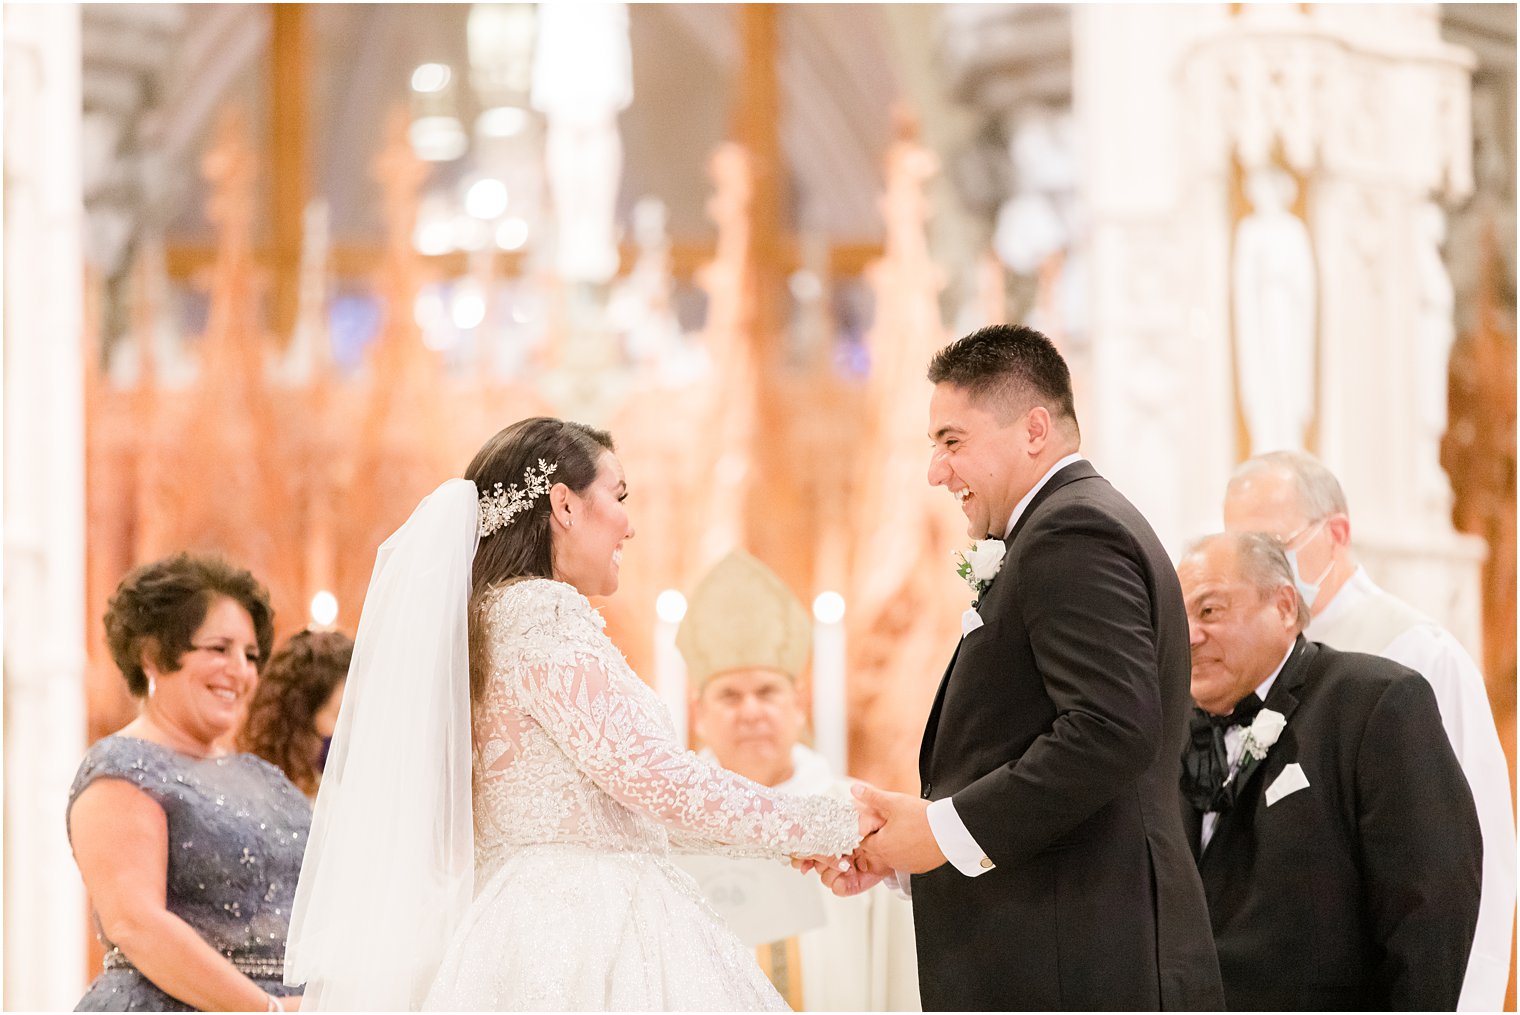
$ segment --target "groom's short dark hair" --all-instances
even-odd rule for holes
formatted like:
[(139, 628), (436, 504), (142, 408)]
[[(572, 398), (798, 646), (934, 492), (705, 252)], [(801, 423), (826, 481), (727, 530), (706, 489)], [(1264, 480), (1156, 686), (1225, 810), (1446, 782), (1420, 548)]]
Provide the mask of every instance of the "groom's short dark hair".
[(1022, 325), (999, 324), (987, 326), (958, 339), (936, 353), (929, 366), (928, 379), (934, 384), (948, 383), (967, 392), (974, 399), (997, 412), (1006, 419), (1041, 404), (1056, 418), (1069, 421), (1074, 434), (1078, 431), (1069, 368), (1052, 341), (1038, 330)]

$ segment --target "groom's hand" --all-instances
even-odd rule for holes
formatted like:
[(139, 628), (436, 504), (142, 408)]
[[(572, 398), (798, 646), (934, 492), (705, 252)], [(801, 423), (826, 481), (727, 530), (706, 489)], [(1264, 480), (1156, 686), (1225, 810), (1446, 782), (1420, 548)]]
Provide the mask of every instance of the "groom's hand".
[(934, 837), (927, 818), (928, 801), (912, 796), (884, 791), (865, 784), (857, 784), (851, 789), (861, 809), (876, 814), (881, 822), (880, 827), (864, 839), (858, 852), (866, 870), (886, 869), (909, 873), (922, 873), (936, 868), (948, 861)]

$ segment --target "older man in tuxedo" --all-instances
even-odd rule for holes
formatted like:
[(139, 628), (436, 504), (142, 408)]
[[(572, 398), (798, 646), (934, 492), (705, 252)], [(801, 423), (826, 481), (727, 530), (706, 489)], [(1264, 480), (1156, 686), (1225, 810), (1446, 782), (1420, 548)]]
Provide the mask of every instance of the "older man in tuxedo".
[(1193, 696), (1197, 704), (1181, 780), (1181, 805), (1207, 896), (1227, 1004), (1231, 1010), (1454, 1010), (1460, 993), (1479, 908), (1482, 843), (1471, 792), (1443, 731), (1435, 696), (1418, 673), (1379, 657), (1335, 650), (1302, 637), (1308, 614), (1278, 541), (1259, 532), (1209, 536), (1188, 552), (1177, 567), (1190, 622)]
[(1353, 555), (1347, 499), (1336, 477), (1318, 459), (1299, 450), (1261, 454), (1241, 464), (1229, 481), (1223, 506), (1227, 531), (1259, 531), (1281, 539), (1298, 588), (1312, 616), (1304, 636), (1340, 650), (1374, 653), (1416, 670), (1433, 686), (1444, 730), (1472, 790), (1484, 841), (1482, 904), (1458, 1010), (1497, 1010), (1503, 1006), (1508, 978), (1516, 891), (1516, 837), (1508, 766), (1500, 744), (1483, 675), (1459, 642), (1435, 621), (1377, 586)]
[(857, 787), (857, 796), (885, 823), (862, 843), (856, 872), (824, 872), (838, 891), (850, 891), (891, 869), (911, 878), (922, 999), (926, 1010), (1131, 1009), (1221, 1008), (1223, 1000), (1202, 891), (1175, 803), (1176, 763), (1184, 744), (1189, 706), (1186, 620), (1172, 564), (1146, 520), (1081, 457), (1069, 372), (1050, 339), (1027, 327), (996, 326), (968, 335), (940, 351), (930, 365), (930, 482), (955, 496), (979, 545), (970, 574), (978, 594), (932, 706), (919, 755), (921, 794), (916, 797)]

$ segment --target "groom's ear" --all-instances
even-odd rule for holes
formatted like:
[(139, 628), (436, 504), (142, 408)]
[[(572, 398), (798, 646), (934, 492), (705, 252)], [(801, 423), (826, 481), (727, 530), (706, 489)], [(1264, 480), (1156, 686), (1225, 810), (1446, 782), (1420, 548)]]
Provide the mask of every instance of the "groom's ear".
[(1040, 405), (1036, 405), (1027, 415), (1024, 422), (1025, 432), (1030, 450), (1036, 455), (1041, 452), (1052, 436), (1053, 423), (1048, 409)]

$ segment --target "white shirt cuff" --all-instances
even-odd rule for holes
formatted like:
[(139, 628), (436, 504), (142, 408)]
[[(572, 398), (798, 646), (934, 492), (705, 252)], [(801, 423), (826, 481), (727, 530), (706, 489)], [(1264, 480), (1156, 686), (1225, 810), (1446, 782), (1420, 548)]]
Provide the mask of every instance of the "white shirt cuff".
[(959, 872), (968, 877), (977, 877), (996, 867), (977, 843), (956, 812), (952, 799), (948, 797), (928, 804), (927, 819), (937, 844), (948, 860)]
[(883, 879), (882, 884), (895, 894), (898, 898), (911, 901), (911, 876), (908, 872), (894, 870)]

